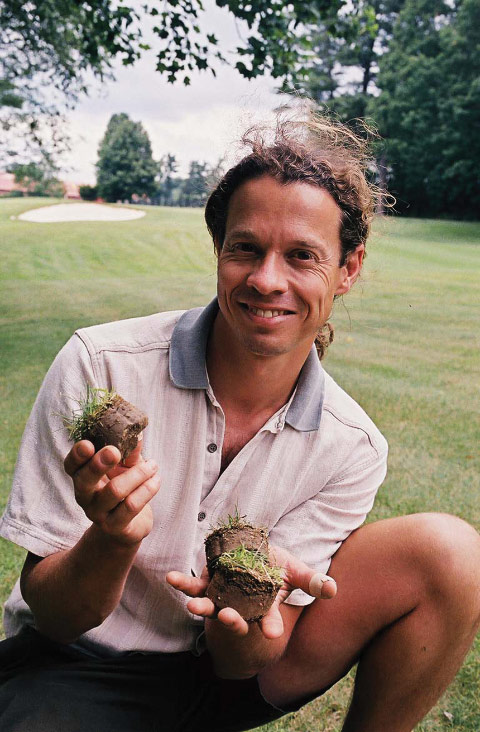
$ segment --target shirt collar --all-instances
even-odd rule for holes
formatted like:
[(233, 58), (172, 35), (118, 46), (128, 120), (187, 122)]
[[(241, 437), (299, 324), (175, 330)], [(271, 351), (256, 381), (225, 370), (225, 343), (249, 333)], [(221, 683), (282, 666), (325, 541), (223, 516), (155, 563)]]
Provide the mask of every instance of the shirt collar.
[[(207, 389), (209, 384), (206, 368), (206, 351), (209, 334), (218, 310), (218, 302), (216, 298), (204, 308), (196, 308), (185, 312), (178, 321), (173, 331), (169, 356), (170, 377), (176, 387), (184, 389)], [(325, 388), (325, 375), (313, 345), (311, 350), (300, 373), (295, 393), (287, 412), (285, 422), (298, 431), (313, 431), (319, 429)]]

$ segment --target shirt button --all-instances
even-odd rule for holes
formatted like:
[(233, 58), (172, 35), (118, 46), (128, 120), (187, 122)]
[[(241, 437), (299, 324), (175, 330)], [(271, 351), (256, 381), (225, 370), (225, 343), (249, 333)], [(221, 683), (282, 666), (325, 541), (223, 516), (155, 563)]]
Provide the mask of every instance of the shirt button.
[(217, 451), (217, 445), (214, 443), (210, 443), (207, 448), (207, 450), (211, 453), (213, 453)]
[(202, 511), (198, 513), (198, 517), (197, 517), (199, 522), (203, 521), (206, 517), (206, 513)]

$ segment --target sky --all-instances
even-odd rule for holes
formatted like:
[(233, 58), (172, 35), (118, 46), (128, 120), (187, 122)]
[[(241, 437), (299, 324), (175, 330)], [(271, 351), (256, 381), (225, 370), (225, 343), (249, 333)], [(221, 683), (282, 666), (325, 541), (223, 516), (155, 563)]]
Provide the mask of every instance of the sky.
[[(98, 147), (112, 113), (126, 112), (133, 120), (142, 122), (151, 140), (154, 158), (158, 159), (167, 153), (175, 154), (180, 164), (179, 175), (187, 174), (189, 161), (194, 160), (216, 163), (220, 157), (234, 155), (235, 143), (250, 123), (270, 118), (274, 109), (287, 99), (275, 93), (275, 80), (265, 77), (250, 81), (244, 79), (234, 70), (224, 65), (216, 65), (217, 77), (208, 72), (193, 73), (191, 86), (186, 87), (180, 82), (169, 84), (163, 76), (155, 71), (155, 54), (147, 51), (135, 66), (128, 68), (118, 65), (115, 70), (116, 80), (102, 84), (94, 83), (89, 94), (67, 116), (68, 126), (72, 141), (71, 152), (63, 157), (61, 178), (79, 183), (94, 183)], [(217, 8), (211, 0), (205, 4), (206, 12), (202, 24), (208, 31), (217, 34), (222, 50), (229, 52), (239, 43), (239, 27), (232, 15), (225, 10)]]

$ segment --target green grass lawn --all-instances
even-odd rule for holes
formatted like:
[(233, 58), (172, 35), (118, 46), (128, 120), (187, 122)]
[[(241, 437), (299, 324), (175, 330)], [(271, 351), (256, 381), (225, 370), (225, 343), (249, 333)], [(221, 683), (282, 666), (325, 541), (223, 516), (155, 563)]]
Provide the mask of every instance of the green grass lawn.
[[(353, 292), (335, 304), (336, 337), (325, 363), (327, 370), (363, 406), (390, 441), (389, 473), (369, 520), (426, 510), (452, 512), (480, 528), (479, 474), (480, 335), (478, 326), (480, 255), (480, 224), (396, 219), (378, 222), (371, 240), (364, 273)], [(5, 506), (23, 427), (43, 376), (57, 351), (77, 327), (169, 309), (187, 308), (205, 303), (215, 292), (215, 264), (200, 210), (148, 207), (146, 217), (130, 222), (39, 224), (18, 221), (15, 217), (26, 209), (51, 202), (44, 199), (4, 199), (0, 201), (1, 286), (0, 291), (0, 382), (2, 411), (0, 508)], [(417, 730), (422, 732), (451, 729), (466, 732), (480, 731), (478, 684), (480, 676), (480, 644), (476, 644), (449, 690)], [(353, 681), (351, 675), (323, 697), (297, 713), (261, 729), (265, 732), (339, 731)], [(25, 552), (0, 539), (0, 598), (3, 602), (19, 572)]]

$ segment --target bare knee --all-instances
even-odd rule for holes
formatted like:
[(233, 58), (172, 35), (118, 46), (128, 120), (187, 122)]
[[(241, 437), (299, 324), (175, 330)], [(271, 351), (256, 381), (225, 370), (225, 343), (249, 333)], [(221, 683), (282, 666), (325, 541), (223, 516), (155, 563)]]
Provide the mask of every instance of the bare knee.
[(410, 529), (415, 545), (423, 550), (423, 556), (436, 572), (461, 573), (465, 568), (480, 571), (480, 536), (473, 527), (462, 519), (452, 515), (437, 513), (422, 513), (407, 517), (413, 521)]
[(477, 619), (480, 617), (480, 536), (473, 527), (460, 518), (446, 514), (425, 513), (411, 516), (411, 528), (414, 550), (412, 558), (416, 562), (428, 592), (439, 600), (460, 602), (464, 608)]

